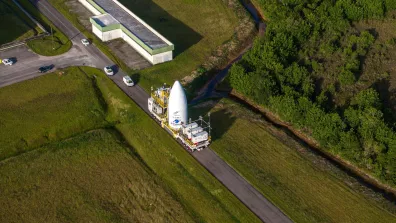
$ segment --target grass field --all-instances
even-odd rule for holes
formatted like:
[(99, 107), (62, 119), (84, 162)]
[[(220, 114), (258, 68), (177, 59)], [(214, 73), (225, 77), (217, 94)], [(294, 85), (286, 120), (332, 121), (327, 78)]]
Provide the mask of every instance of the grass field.
[(191, 217), (163, 186), (161, 181), (139, 160), (131, 153), (129, 148), (120, 140), (116, 132), (109, 130), (98, 130), (82, 134), (67, 140), (53, 143), (33, 151), (0, 163), (0, 189), (2, 196), (0, 196), (0, 222), (6, 222), (192, 222)]
[(68, 51), (72, 46), (71, 41), (58, 29), (43, 15), (39, 12), (37, 8), (28, 0), (19, 0), (20, 5), (31, 15), (39, 22), (42, 24), (49, 33), (51, 26), (53, 31), (54, 44), (52, 44), (52, 37), (48, 36), (41, 39), (30, 40), (27, 44), (35, 53), (46, 56), (50, 56), (59, 55), (64, 53)]
[[(295, 149), (287, 146), (267, 131), (265, 126), (255, 114), (228, 100), (222, 100), (212, 111), (211, 116), (213, 131), (213, 141), (211, 148), (232, 166), (277, 206), (280, 207), (294, 222), (394, 222), (396, 217), (378, 206), (372, 201), (367, 200), (361, 193), (356, 191), (328, 171), (321, 170), (318, 163), (313, 163), (300, 155)], [(209, 103), (207, 107), (200, 107), (201, 112), (210, 109)]]
[[(251, 212), (233, 195), (180, 146), (127, 96), (100, 70), (85, 67), (69, 69), (64, 75), (50, 74), (0, 89), (0, 107), (6, 108), (0, 115), (0, 133), (3, 158), (13, 156), (0, 162), (0, 190), (3, 194), (0, 198), (0, 208), (0, 222), (23, 222), (22, 218), (31, 222), (52, 219), (56, 221), (74, 221), (83, 217), (85, 222), (95, 222), (100, 221), (121, 222), (129, 219), (149, 222), (160, 221), (174, 222), (174, 218), (180, 216), (180, 221), (219, 222), (259, 222), (256, 216)], [(159, 191), (164, 191), (172, 195), (172, 199), (168, 196), (156, 197), (146, 196), (149, 191), (139, 191), (133, 183), (140, 182), (137, 186), (141, 189), (147, 185), (151, 185), (154, 178), (138, 176), (135, 171), (142, 172), (142, 167), (135, 167), (127, 160), (139, 160), (147, 166), (145, 170), (156, 176)], [(146, 206), (153, 199), (160, 205), (172, 208), (171, 202), (179, 201), (183, 211), (176, 205), (174, 210), (160, 208), (153, 210)], [(31, 143), (19, 150), (18, 143), (22, 137)], [(106, 127), (107, 131), (92, 129)], [(34, 144), (36, 149), (26, 153)], [(14, 147), (10, 146), (3, 148), (9, 141)], [(114, 141), (127, 142), (123, 145)], [(74, 138), (59, 141), (70, 136)], [(125, 185), (132, 187), (131, 192)], [(142, 178), (139, 182), (135, 177)]]
[(36, 31), (36, 25), (11, 1), (0, 1), (0, 41), (0, 45), (17, 40), (27, 39), (25, 38), (31, 37), (38, 33), (38, 28)]
[(42, 144), (60, 139), (69, 137), (77, 133), (104, 126), (106, 125), (105, 119), (105, 107), (97, 97), (91, 80), (79, 72), (77, 68), (71, 68), (66, 70), (65, 74), (61, 76), (54, 74), (49, 74), (39, 78), (5, 87), (0, 89), (0, 160), (26, 151)]

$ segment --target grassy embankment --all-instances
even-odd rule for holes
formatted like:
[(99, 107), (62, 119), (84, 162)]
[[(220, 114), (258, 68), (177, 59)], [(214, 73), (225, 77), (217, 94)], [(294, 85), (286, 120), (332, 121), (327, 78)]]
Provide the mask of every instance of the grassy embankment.
[(33, 36), (37, 34), (41, 31), (12, 1), (0, 1), (0, 31), (1, 35), (0, 36), (0, 45), (18, 40), (22, 40)]
[(132, 1), (120, 0), (120, 2), (130, 9), (147, 23), (175, 45), (174, 56), (174, 60), (166, 63), (154, 66), (150, 68), (134, 72), (127, 68), (125, 64), (111, 52), (109, 48), (94, 35), (90, 29), (87, 31), (79, 21), (77, 16), (70, 11), (65, 3), (68, 0), (50, 0), (51, 3), (81, 31), (89, 38), (92, 39), (96, 46), (100, 49), (123, 69), (134, 75), (138, 79), (139, 84), (148, 91), (152, 85), (158, 86), (164, 83), (173, 83), (173, 81), (191, 75), (192, 71), (198, 68), (204, 63), (219, 63), (210, 55), (219, 53), (218, 47), (231, 39), (239, 22), (240, 22), (233, 8), (229, 6), (220, 0), (210, 1), (188, 1), (176, 0)]
[[(256, 115), (233, 102), (224, 99), (210, 111), (213, 129), (212, 136), (214, 140), (210, 147), (232, 166), (276, 205), (295, 222), (392, 222), (396, 220), (395, 216), (380, 207), (361, 193), (356, 191), (330, 172), (320, 168), (318, 163), (314, 163), (301, 155), (293, 148), (287, 146), (267, 131), (265, 126)], [(200, 107), (199, 112), (206, 111), (211, 107)]]
[[(192, 219), (196, 221), (217, 222), (221, 221), (234, 222), (255, 222), (259, 220), (236, 198), (183, 149), (110, 80), (99, 70), (86, 67), (82, 68), (90, 77), (85, 76), (78, 68), (65, 69), (65, 75), (50, 74), (31, 80), (5, 87), (0, 89), (0, 107), (5, 108), (0, 115), (0, 149), (5, 145), (14, 145), (1, 150), (2, 157), (13, 157), (0, 162), (1, 190), (7, 192), (2, 203), (1, 215), (8, 221), (27, 219), (40, 219), (42, 211), (47, 210), (46, 220), (77, 219), (84, 216), (96, 223), (99, 218), (108, 221), (139, 218), (149, 220), (156, 215), (166, 218), (170, 216), (168, 212), (152, 213), (147, 205), (153, 199), (164, 207), (173, 207), (172, 202), (179, 201), (184, 211), (171, 212), (172, 218), (181, 215), (180, 219)], [(157, 188), (161, 191), (167, 190), (172, 196), (152, 198), (150, 193), (136, 189), (133, 179), (142, 178), (140, 187), (145, 187), (143, 179), (152, 180), (153, 176), (134, 176), (143, 169), (132, 165), (146, 165), (159, 180), (165, 189)], [(128, 153), (122, 138), (120, 132), (133, 148)], [(89, 130), (105, 127), (110, 130), (106, 131), (101, 130), (86, 134), (80, 134)], [(130, 213), (128, 211), (136, 210), (134, 204), (141, 205), (142, 212)], [(27, 153), (16, 155), (50, 142), (43, 147)], [(56, 188), (60, 188), (61, 193), (50, 192)], [(40, 199), (45, 203), (44, 207), (37, 204)], [(58, 140), (71, 136), (76, 137), (63, 141)], [(21, 215), (14, 215), (20, 211), (27, 210)], [(5, 97), (13, 94), (12, 100)], [(135, 197), (131, 199), (131, 193), (135, 193)], [(113, 182), (121, 182), (115, 186)], [(22, 195), (24, 200), (18, 200)], [(149, 181), (145, 184), (152, 185)]]
[(39, 22), (43, 25), (48, 32), (50, 32), (50, 28), (52, 27), (53, 36), (47, 36), (43, 38), (29, 41), (27, 44), (35, 53), (46, 56), (50, 56), (59, 55), (64, 53), (68, 51), (72, 46), (72, 44), (70, 40), (43, 15), (41, 14), (35, 6), (31, 4), (29, 0), (19, 0), (20, 5), (31, 15)]
[(66, 140), (50, 144), (33, 151), (5, 161), (0, 163), (0, 190), (2, 194), (0, 201), (1, 208), (0, 215), (0, 222), (138, 222), (192, 222), (191, 218), (183, 209), (182, 205), (173, 198), (163, 186), (161, 181), (141, 162), (119, 138), (116, 132), (109, 130), (95, 130)]
[(0, 160), (26, 151), (46, 143), (69, 137), (75, 134), (89, 130), (105, 126), (107, 122), (105, 120), (105, 107), (97, 97), (91, 81), (80, 73), (77, 68), (69, 68), (65, 75), (59, 76), (55, 74), (46, 75), (39, 78), (23, 82), (6, 87), (0, 89), (0, 152)]

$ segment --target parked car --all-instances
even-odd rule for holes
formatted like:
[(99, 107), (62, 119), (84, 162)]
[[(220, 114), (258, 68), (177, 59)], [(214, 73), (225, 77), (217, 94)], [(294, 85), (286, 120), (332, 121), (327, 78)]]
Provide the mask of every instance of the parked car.
[(40, 67), (38, 71), (40, 72), (38, 73), (44, 73), (50, 71), (52, 68), (53, 70), (54, 65), (50, 65), (48, 66), (44, 66)]
[(123, 78), (123, 82), (128, 86), (134, 86), (134, 83), (131, 77), (129, 76), (124, 76)]
[(3, 59), (2, 62), (3, 64), (8, 65), (10, 66), (14, 64), (13, 60), (9, 59)]
[(105, 68), (104, 66), (104, 72), (108, 75), (114, 75), (114, 71), (113, 70), (110, 66), (106, 66)]
[(82, 39), (81, 41), (84, 46), (86, 46), (90, 45), (90, 42), (86, 39)]

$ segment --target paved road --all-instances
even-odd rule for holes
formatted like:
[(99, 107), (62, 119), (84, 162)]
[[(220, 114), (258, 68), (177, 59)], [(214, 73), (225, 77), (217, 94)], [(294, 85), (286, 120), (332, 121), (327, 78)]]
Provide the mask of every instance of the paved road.
[[(81, 44), (80, 40), (85, 37), (65, 18), (45, 0), (41, 0), (36, 3), (40, 11), (45, 15), (72, 40), (73, 44), (72, 50), (64, 55), (53, 57), (42, 57), (29, 52), (26, 47), (22, 48), (15, 48), (14, 50), (1, 53), (0, 56), (7, 57), (7, 55), (14, 57), (18, 56), (18, 62), (14, 65), (10, 67), (0, 67), (0, 82), (3, 86), (36, 76), (38, 74), (33, 74), (39, 65), (46, 63), (52, 63), (58, 66), (81, 65), (82, 63), (100, 68), (114, 63), (93, 45), (85, 47)], [(200, 152), (196, 152), (192, 154), (199, 162), (221, 182), (242, 202), (263, 221), (268, 223), (275, 222), (291, 222), (278, 208), (273, 205), (266, 199), (242, 177), (225, 162), (213, 151), (209, 148)], [(148, 114), (147, 103), (149, 96), (140, 86), (128, 87), (123, 83), (122, 78), (125, 74), (121, 69), (116, 75), (110, 77), (117, 85), (141, 107)]]
[(0, 58), (5, 58), (16, 57), (17, 61), (14, 65), (10, 66), (0, 65), (0, 88), (11, 84), (29, 79), (43, 75), (43, 73), (38, 73), (38, 68), (41, 66), (53, 64), (56, 65), (56, 68), (61, 68), (71, 66), (82, 65), (91, 66), (95, 66), (92, 60), (89, 56), (78, 51), (78, 47), (74, 47), (67, 53), (62, 55), (51, 57), (46, 57), (38, 55), (32, 52), (24, 45), (5, 51), (0, 52)]

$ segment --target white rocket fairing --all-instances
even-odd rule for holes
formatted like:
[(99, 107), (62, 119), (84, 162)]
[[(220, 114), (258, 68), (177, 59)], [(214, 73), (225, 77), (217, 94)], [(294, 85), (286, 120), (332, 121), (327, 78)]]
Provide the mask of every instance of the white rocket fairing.
[(170, 127), (174, 129), (178, 129), (181, 127), (182, 123), (186, 125), (188, 117), (187, 110), (187, 101), (185, 93), (179, 81), (175, 81), (175, 82), (170, 92), (170, 94), (168, 104), (168, 123)]

